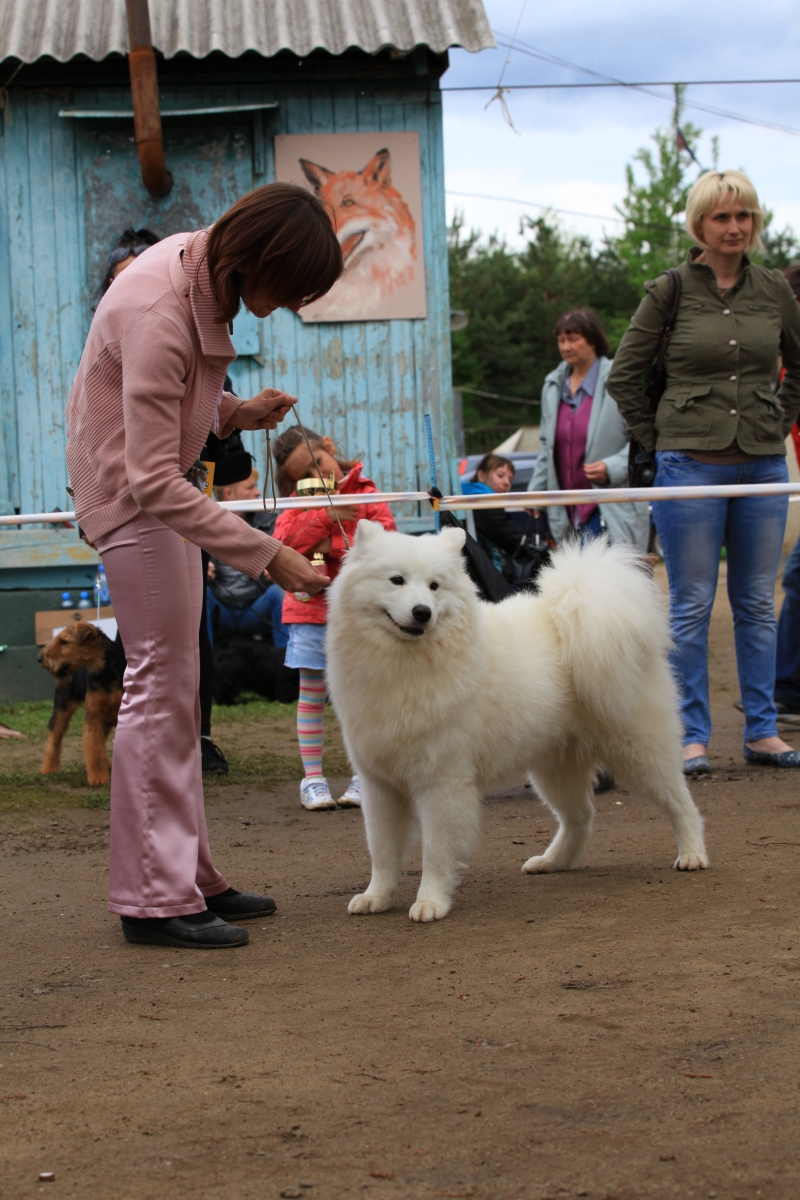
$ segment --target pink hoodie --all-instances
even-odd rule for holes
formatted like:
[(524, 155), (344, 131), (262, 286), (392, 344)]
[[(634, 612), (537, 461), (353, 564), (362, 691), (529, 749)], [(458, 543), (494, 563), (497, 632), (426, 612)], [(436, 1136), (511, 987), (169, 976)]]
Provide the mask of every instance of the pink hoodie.
[(91, 542), (130, 520), (141, 510), (150, 513), (190, 541), (256, 579), (281, 547), (279, 542), (208, 499), (183, 477), (200, 453), (212, 426), (223, 437), (232, 431), (231, 417), (241, 402), (222, 390), (228, 365), (236, 357), (226, 324), (218, 324), (219, 306), (212, 291), (204, 251), (208, 232), (174, 235), (148, 249), (120, 275), (98, 305), (67, 404), (67, 459), (77, 518)]

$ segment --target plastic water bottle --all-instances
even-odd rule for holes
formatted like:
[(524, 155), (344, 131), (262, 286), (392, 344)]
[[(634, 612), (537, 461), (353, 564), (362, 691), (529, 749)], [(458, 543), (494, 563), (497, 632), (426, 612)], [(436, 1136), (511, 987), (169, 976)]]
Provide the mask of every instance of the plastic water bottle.
[(91, 604), (88, 591), (81, 591), (78, 606), (79, 609), (91, 608)]
[(98, 568), (98, 572), (100, 583), (99, 595), (101, 604), (105, 606), (110, 604), (110, 594), (103, 564), (101, 563)]
[(66, 591), (62, 593), (61, 603), (60, 607), (63, 609), (72, 609), (73, 605), (71, 596), (70, 592)]

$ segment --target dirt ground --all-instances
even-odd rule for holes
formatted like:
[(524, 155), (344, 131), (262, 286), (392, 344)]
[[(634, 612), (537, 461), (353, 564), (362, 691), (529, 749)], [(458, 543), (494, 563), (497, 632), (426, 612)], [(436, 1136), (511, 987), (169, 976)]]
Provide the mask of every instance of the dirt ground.
[[(486, 798), (483, 839), (446, 921), (418, 927), (407, 920), (420, 862), (411, 861), (393, 913), (348, 918), (346, 902), (369, 878), (359, 812), (307, 814), (299, 808), (291, 713), (244, 708), (221, 715), (213, 731), (236, 765), (229, 781), (208, 788), (208, 817), (216, 860), (236, 887), (265, 889), (278, 900), (278, 915), (250, 925), (251, 943), (241, 950), (211, 953), (128, 946), (106, 910), (108, 813), (80, 782), (78, 737), (71, 740), (65, 790), (35, 783), (42, 732), (22, 744), (0, 743), (5, 782), (0, 817), (0, 894), (4, 933), (0, 956), (0, 1197), (70, 1196), (88, 1200), (320, 1197), (406, 1198), (703, 1197), (794, 1200), (798, 1195), (798, 1065), (800, 798), (796, 773), (743, 765), (730, 619), (722, 591), (713, 623), (714, 776), (692, 786), (707, 823), (711, 870), (684, 876), (671, 871), (675, 845), (665, 820), (622, 791), (599, 796), (595, 835), (584, 867), (558, 876), (523, 877), (519, 865), (548, 840), (554, 822), (545, 809), (522, 793)], [(340, 786), (347, 768), (340, 748), (328, 760)]]

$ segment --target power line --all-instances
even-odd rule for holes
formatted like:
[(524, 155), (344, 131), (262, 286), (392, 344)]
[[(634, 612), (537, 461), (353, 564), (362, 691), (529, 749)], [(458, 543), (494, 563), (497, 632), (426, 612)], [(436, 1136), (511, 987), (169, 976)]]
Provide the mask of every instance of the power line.
[[(611, 221), (625, 224), (632, 223), (622, 216), (612, 216), (604, 214), (597, 214), (574, 210), (568, 210), (523, 199), (466, 192), (449, 189), (445, 189), (446, 194), (449, 195), (511, 203), (566, 215), (576, 216), (605, 221)], [(671, 232), (676, 227), (658, 223), (640, 222), (636, 221), (637, 227), (643, 227), (664, 232)]]
[[(592, 82), (518, 84), (503, 85), (516, 90), (569, 90), (613, 88), (621, 88), (636, 89), (644, 87), (707, 86), (721, 86), (773, 84), (800, 84), (800, 78), (778, 78), (772, 79), (691, 80), (653, 81), (634, 81), (630, 82), (609, 80)], [(443, 85), (440, 91), (480, 91), (495, 90), (495, 85)], [(657, 97), (663, 99), (667, 97)]]
[[(629, 84), (615, 77), (595, 71), (549, 53), (515, 38), (513, 48), (526, 55), (554, 65), (588, 75), (603, 83), (627, 87), (663, 101), (668, 98), (649, 90), (652, 85), (639, 83)], [(687, 100), (684, 104), (688, 107), (727, 119), (766, 128), (800, 137), (800, 129), (754, 118), (750, 118), (729, 111)], [(499, 44), (511, 50), (507, 35), (496, 33)]]
[(516, 397), (493, 393), (465, 386), (460, 386), (461, 391), (480, 396), (480, 397), (523, 405), (527, 407), (538, 407), (540, 402), (537, 400), (528, 400)]

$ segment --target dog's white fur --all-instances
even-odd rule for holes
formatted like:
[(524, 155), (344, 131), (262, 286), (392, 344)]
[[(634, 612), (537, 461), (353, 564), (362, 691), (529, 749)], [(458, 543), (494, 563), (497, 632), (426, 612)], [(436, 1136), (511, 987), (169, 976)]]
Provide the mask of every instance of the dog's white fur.
[[(546, 852), (526, 860), (523, 872), (552, 872), (577, 866), (588, 847), (593, 821), (592, 782), (600, 764), (637, 794), (660, 805), (669, 816), (678, 844), (677, 869), (692, 870), (708, 867), (701, 817), (684, 781), (676, 688), (667, 663), (669, 636), (664, 597), (633, 551), (601, 540), (560, 549), (540, 577), (540, 594), (519, 594), (495, 605), (480, 602), (462, 564), (463, 531), (445, 528), (438, 536), (409, 537), (361, 520), (355, 543), (330, 591), (327, 639), (328, 683), (351, 760), (360, 777), (373, 876), (366, 891), (350, 900), (349, 913), (381, 912), (390, 907), (413, 832), (421, 827), (423, 871), (411, 919), (425, 922), (448, 915), (459, 864), (477, 840), (482, 795), (520, 782), (527, 774), (560, 823)], [(429, 607), (431, 614), (420, 635), (412, 608)]]

